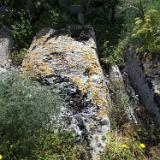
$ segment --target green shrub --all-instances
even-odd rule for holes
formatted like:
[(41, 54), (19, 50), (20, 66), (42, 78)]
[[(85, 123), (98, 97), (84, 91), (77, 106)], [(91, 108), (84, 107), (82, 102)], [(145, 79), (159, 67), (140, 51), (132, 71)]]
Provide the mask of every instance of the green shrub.
[(129, 97), (127, 94), (128, 93), (124, 93), (117, 90), (115, 90), (112, 94), (111, 98), (113, 103), (112, 106), (111, 110), (110, 111), (111, 123), (112, 129), (120, 129), (124, 124), (128, 122), (128, 111), (129, 107), (131, 104)]
[[(8, 75), (7, 79), (0, 81), (0, 140), (0, 154), (7, 160), (28, 160), (32, 159), (37, 160), (82, 160), (86, 160), (90, 159), (89, 151), (87, 147), (83, 144), (77, 143), (77, 139), (75, 134), (65, 131), (56, 132), (58, 131), (58, 129), (51, 119), (58, 117), (60, 106), (64, 105), (64, 103), (60, 96), (57, 94), (56, 90), (52, 91), (45, 88), (36, 83), (27, 80), (16, 74)], [(54, 132), (54, 126), (57, 129)], [(64, 128), (58, 128), (61, 130)]]
[(117, 133), (118, 132), (111, 132), (107, 134), (106, 139), (106, 149), (105, 154), (102, 155), (102, 160), (135, 160), (140, 160), (145, 159), (144, 152), (145, 148), (146, 148), (145, 144), (141, 143), (137, 141), (132, 137), (128, 137)]
[(37, 21), (37, 25), (34, 26), (34, 30), (37, 31), (38, 28), (38, 31), (40, 27), (43, 28), (41, 27), (48, 26), (55, 28), (53, 29), (61, 28), (64, 24), (63, 18), (62, 18), (60, 14), (60, 10), (56, 7), (54, 8), (49, 8), (49, 10), (48, 11), (43, 13), (40, 17), (38, 23)]
[(26, 10), (20, 10), (19, 12), (18, 10), (17, 16), (20, 17), (20, 18), (11, 25), (12, 30), (13, 44), (13, 48), (16, 50), (23, 47), (27, 47), (31, 44), (29, 43), (31, 40), (33, 32), (32, 27), (30, 20), (30, 19), (25, 11)]
[(115, 47), (114, 46), (110, 52), (110, 56), (108, 52), (108, 56), (109, 55), (106, 59), (106, 62), (110, 64), (116, 64), (120, 67), (123, 67), (125, 65), (124, 54), (124, 53), (128, 40), (127, 38), (124, 39), (119, 41), (117, 45)]
[(34, 147), (37, 133), (37, 131), (41, 129), (43, 130), (47, 130), (49, 126), (50, 118), (54, 116), (55, 117), (57, 116), (59, 111), (59, 107), (63, 104), (62, 100), (56, 92), (45, 89), (45, 88), (26, 80), (19, 76), (15, 74), (11, 75), (8, 75), (7, 79), (0, 81), (0, 139), (0, 151), (4, 156), (4, 158), (9, 160), (14, 159), (21, 159), (26, 156), (31, 155), (31, 152)]
[(41, 132), (39, 137), (37, 140), (36, 146), (34, 150), (35, 159), (40, 160), (64, 160), (62, 159), (69, 160), (89, 160), (89, 151), (86, 146), (81, 144), (77, 144), (77, 139), (75, 134), (68, 132), (61, 132), (55, 133), (51, 132), (45, 133)]
[(132, 36), (135, 43), (137, 47), (136, 51), (139, 52), (149, 52), (154, 53), (160, 51), (160, 12), (154, 9), (151, 9), (147, 11), (145, 15), (144, 20), (139, 18), (136, 18), (135, 21), (135, 25)]
[(24, 48), (19, 51), (13, 51), (10, 56), (11, 59), (13, 64), (16, 65), (21, 65), (24, 58), (27, 53), (27, 49)]

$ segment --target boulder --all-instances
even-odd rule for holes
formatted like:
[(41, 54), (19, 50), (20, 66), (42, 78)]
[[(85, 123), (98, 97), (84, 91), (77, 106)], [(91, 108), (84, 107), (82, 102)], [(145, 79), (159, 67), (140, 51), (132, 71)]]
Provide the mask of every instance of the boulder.
[(127, 70), (129, 77), (131, 83), (137, 93), (139, 94), (141, 102), (142, 102), (147, 110), (152, 116), (159, 125), (160, 125), (160, 60), (160, 54), (157, 53), (153, 58), (152, 54), (146, 53), (143, 55), (146, 56), (142, 58), (143, 60), (144, 61), (140, 60), (140, 57), (134, 52), (132, 48), (129, 48), (126, 55), (127, 61)]
[[(108, 117), (109, 99), (109, 94), (108, 89), (105, 83), (103, 72), (98, 59), (94, 32), (91, 26), (87, 26), (83, 28), (79, 26), (75, 26), (57, 30), (50, 28), (46, 28), (40, 31), (35, 37), (29, 49), (29, 52), (23, 62), (21, 70), (24, 73), (38, 77), (43, 84), (54, 85), (58, 86), (63, 92), (69, 92), (69, 103), (71, 107), (69, 116), (72, 120), (72, 122), (68, 127), (72, 126), (81, 136), (81, 139), (86, 139), (91, 148), (91, 154), (93, 160), (99, 160), (99, 154), (104, 150), (105, 146), (104, 137), (110, 129), (110, 122)], [(62, 111), (65, 112), (66, 108)]]
[(123, 77), (117, 65), (112, 65), (111, 67), (110, 65), (109, 72), (109, 78), (111, 86), (110, 88), (114, 90), (118, 90), (124, 92), (125, 88), (125, 86), (124, 82)]
[(10, 35), (7, 30), (7, 29), (2, 28), (1, 30), (0, 28), (0, 67), (4, 68), (8, 68), (9, 66), (9, 56), (11, 49), (11, 39)]
[[(125, 112), (126, 113), (122, 115), (125, 117), (121, 117), (125, 122), (126, 123), (137, 123), (137, 119), (134, 111), (136, 107), (138, 102), (137, 101), (135, 98), (135, 94), (133, 89), (128, 81), (127, 75), (125, 73), (125, 77), (123, 74), (126, 72), (122, 71), (122, 74), (118, 67), (117, 65), (111, 65), (109, 68), (109, 87), (112, 103), (113, 104), (111, 110), (111, 117), (112, 115), (112, 111), (114, 115), (116, 111), (120, 110)], [(111, 120), (112, 122), (112, 119)]]
[(9, 56), (11, 49), (11, 38), (9, 33), (7, 29), (2, 28), (1, 30), (0, 28), (0, 80), (5, 78), (7, 73), (8, 69), (10, 69), (10, 63)]

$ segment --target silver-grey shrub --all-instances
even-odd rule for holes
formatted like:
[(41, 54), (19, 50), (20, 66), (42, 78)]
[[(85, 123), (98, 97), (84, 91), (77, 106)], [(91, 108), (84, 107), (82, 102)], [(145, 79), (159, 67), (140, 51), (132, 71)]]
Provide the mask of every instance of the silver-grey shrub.
[[(39, 130), (46, 130), (48, 125), (50, 121), (50, 116), (54, 117), (58, 116), (59, 109), (63, 104), (61, 97), (57, 94), (56, 90), (50, 90), (39, 84), (30, 81), (25, 79), (18, 75), (14, 73), (7, 76), (9, 78), (3, 79), (5, 80), (0, 80), (0, 146), (1, 152), (5, 152), (5, 158), (8, 159), (15, 156), (11, 156), (11, 154), (19, 155), (23, 155), (25, 158), (25, 155), (30, 153), (34, 144), (34, 140), (36, 139), (36, 135)], [(20, 157), (15, 157), (15, 159), (20, 159)]]

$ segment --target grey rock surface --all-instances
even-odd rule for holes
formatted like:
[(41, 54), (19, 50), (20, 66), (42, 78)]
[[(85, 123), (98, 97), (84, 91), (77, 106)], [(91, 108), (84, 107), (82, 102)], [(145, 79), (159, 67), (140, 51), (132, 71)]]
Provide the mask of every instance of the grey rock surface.
[(129, 77), (130, 80), (134, 88), (139, 95), (140, 97), (140, 99), (146, 108), (147, 110), (157, 122), (160, 126), (160, 98), (159, 100), (160, 83), (159, 79), (160, 75), (160, 62), (156, 60), (157, 58), (147, 61), (143, 62), (139, 60), (138, 56), (136, 56), (136, 55), (131, 48), (130, 48), (127, 53), (127, 70)]
[(8, 33), (7, 29), (1, 28), (0, 31), (0, 79), (4, 79), (5, 78), (8, 71), (11, 67), (11, 63), (9, 59), (9, 55), (11, 50), (11, 38), (9, 32)]
[(37, 75), (42, 83), (50, 85), (50, 86), (55, 85), (59, 87), (62, 92), (68, 92), (69, 97), (70, 109), (67, 108), (62, 110), (64, 111), (62, 117), (68, 115), (70, 118), (71, 124), (66, 128), (73, 128), (81, 137), (81, 139), (86, 139), (91, 147), (91, 154), (93, 160), (99, 160), (99, 154), (104, 151), (105, 147), (105, 142), (104, 138), (107, 133), (110, 129), (110, 123), (108, 115), (109, 101), (107, 98), (109, 95), (108, 89), (105, 83), (103, 72), (98, 59), (94, 32), (92, 27), (86, 26), (84, 29), (79, 26), (75, 27), (70, 27), (59, 30), (56, 30), (49, 28), (44, 29), (39, 32), (34, 39), (30, 47), (29, 52), (23, 62), (21, 71), (24, 73), (27, 73), (31, 75)]
[[(125, 113), (126, 111), (125, 117), (122, 117), (125, 119), (125, 123), (129, 122), (133, 123), (137, 123), (137, 119), (135, 114), (134, 111), (135, 108), (137, 104), (136, 100), (133, 98), (135, 94), (134, 94), (130, 85), (127, 81), (126, 82), (127, 77), (123, 77), (123, 76), (117, 65), (111, 65), (109, 69), (109, 86), (112, 102), (114, 105), (111, 106), (113, 107), (117, 107), (111, 110), (124, 110)], [(126, 105), (122, 107), (124, 108), (120, 108), (122, 104), (124, 105), (124, 104)], [(123, 102), (124, 101), (126, 102)]]
[(9, 34), (6, 29), (0, 29), (0, 67), (7, 68), (8, 68), (10, 63), (9, 60), (9, 56), (11, 49), (11, 38)]

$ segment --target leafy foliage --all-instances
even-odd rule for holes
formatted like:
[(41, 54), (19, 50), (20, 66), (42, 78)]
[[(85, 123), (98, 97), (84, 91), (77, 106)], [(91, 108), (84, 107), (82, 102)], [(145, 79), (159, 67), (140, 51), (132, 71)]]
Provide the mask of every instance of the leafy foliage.
[[(126, 48), (128, 42), (128, 38), (126, 38), (120, 41), (119, 42), (116, 47), (112, 46), (109, 45), (107, 40), (106, 44), (105, 42), (103, 46), (104, 46), (104, 52), (103, 52), (105, 59), (103, 58), (104, 59), (106, 63), (113, 64), (117, 64), (120, 66), (118, 67), (123, 67), (125, 63), (124, 58), (124, 52)], [(106, 54), (106, 58), (105, 56)]]
[(27, 17), (27, 16), (24, 10), (22, 10), (18, 12), (17, 15), (18, 16), (21, 18), (12, 25), (11, 26), (12, 32), (12, 36), (14, 40), (14, 45), (15, 49), (19, 47), (21, 48), (24, 47), (28, 47), (28, 45), (30, 45), (25, 42), (29, 42), (33, 33), (32, 34), (33, 30), (32, 32), (32, 27), (31, 23)]
[(27, 53), (27, 49), (23, 48), (18, 52), (19, 51), (13, 51), (10, 56), (11, 60), (12, 58), (12, 63), (15, 65), (21, 65), (24, 58)]
[(42, 87), (38, 84), (30, 81), (14, 73), (7, 75), (6, 79), (0, 81), (0, 88), (1, 90), (0, 97), (0, 149), (1, 153), (6, 160), (20, 160), (22, 159), (26, 160), (30, 159), (39, 160), (59, 160), (63, 159), (70, 160), (82, 160), (80, 159), (88, 160), (90, 156), (88, 148), (80, 143), (78, 145), (76, 135), (72, 133), (65, 131), (61, 132), (54, 131), (54, 125), (52, 121), (53, 117), (55, 120), (58, 115), (60, 107), (65, 104), (64, 103), (60, 96), (57, 94), (56, 90), (49, 90), (44, 87)]
[(131, 106), (129, 99), (129, 95), (128, 97), (127, 93), (122, 93), (118, 91), (114, 91), (116, 92), (112, 94), (114, 95), (111, 97), (114, 103), (113, 102), (113, 106), (110, 112), (110, 117), (112, 117), (111, 123), (112, 127), (112, 129), (120, 129), (128, 120), (128, 115), (127, 111), (129, 107), (130, 104)]
[(103, 156), (102, 154), (102, 160), (118, 160), (122, 159), (131, 160), (136, 160), (134, 159), (140, 160), (145, 159), (144, 152), (145, 146), (146, 145), (137, 141), (133, 138), (122, 135), (119, 134), (115, 132), (112, 132), (107, 135), (106, 146), (106, 152)]
[(88, 160), (90, 155), (89, 154), (89, 150), (84, 145), (76, 143), (76, 137), (73, 133), (65, 132), (60, 132), (56, 133), (50, 132), (44, 134), (43, 132), (40, 132), (40, 135), (37, 141), (36, 146), (33, 152), (34, 152), (35, 158), (39, 160), (59, 160), (63, 159), (70, 160)]
[(154, 9), (150, 9), (150, 10), (146, 12), (144, 19), (145, 20), (139, 19), (141, 18), (136, 18), (135, 21), (135, 25), (132, 36), (137, 43), (136, 42), (138, 49), (137, 47), (137, 52), (150, 52), (152, 53), (160, 51), (160, 16), (160, 12)]
[(0, 81), (0, 126), (0, 137), (1, 151), (6, 159), (20, 159), (26, 156), (31, 154), (32, 148), (36, 139), (37, 131), (41, 129), (48, 129), (51, 116), (57, 117), (59, 111), (59, 107), (63, 104), (62, 100), (56, 92), (50, 91), (36, 84), (30, 82), (17, 75), (13, 74), (14, 75), (8, 75), (7, 79)]
[(38, 31), (36, 30), (42, 28), (40, 27), (48, 26), (55, 27), (59, 26), (63, 23), (62, 19), (59, 15), (59, 9), (57, 9), (56, 1), (48, 0), (47, 1), (41, 0), (34, 0), (36, 1), (29, 0), (25, 1), (19, 0), (21, 1), (13, 0), (2, 0), (0, 3), (0, 13), (2, 13), (0, 17), (0, 26), (8, 27), (11, 31), (13, 37), (14, 43), (14, 50), (19, 50), (22, 48), (26, 48), (29, 46), (34, 34)]

